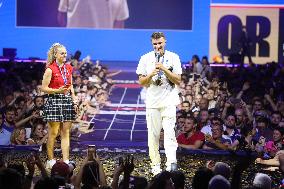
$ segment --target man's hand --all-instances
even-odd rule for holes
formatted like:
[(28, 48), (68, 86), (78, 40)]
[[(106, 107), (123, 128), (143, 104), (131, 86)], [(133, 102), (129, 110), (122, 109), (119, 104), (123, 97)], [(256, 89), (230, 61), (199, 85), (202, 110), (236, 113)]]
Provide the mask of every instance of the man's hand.
[(240, 106), (244, 109), (245, 109), (247, 105), (242, 99), (240, 102)]
[(151, 78), (156, 75), (157, 75), (160, 70), (156, 67), (149, 75)]
[(229, 101), (226, 101), (224, 106), (225, 108), (229, 108), (230, 107), (234, 105)]
[(125, 157), (124, 164), (124, 173), (130, 175), (131, 173), (134, 169), (134, 157), (131, 155), (132, 156), (128, 155)]
[(119, 159), (119, 164), (114, 170), (114, 176), (119, 177), (124, 170), (124, 164), (123, 159), (121, 156)]
[(206, 141), (211, 142), (209, 143), (214, 143), (214, 140), (212, 136), (208, 134), (206, 135), (205, 136)]
[(36, 110), (32, 112), (32, 118), (39, 118), (40, 117), (40, 113), (39, 110)]
[(242, 90), (245, 91), (249, 89), (250, 87), (250, 83), (249, 82), (245, 82), (242, 87)]
[(156, 69), (164, 71), (166, 70), (166, 66), (165, 68), (164, 65), (161, 63), (159, 62), (154, 65), (156, 65)]
[(36, 160), (33, 153), (29, 155), (26, 161), (26, 165), (29, 172), (28, 174), (31, 176), (33, 176), (35, 171), (35, 168)]

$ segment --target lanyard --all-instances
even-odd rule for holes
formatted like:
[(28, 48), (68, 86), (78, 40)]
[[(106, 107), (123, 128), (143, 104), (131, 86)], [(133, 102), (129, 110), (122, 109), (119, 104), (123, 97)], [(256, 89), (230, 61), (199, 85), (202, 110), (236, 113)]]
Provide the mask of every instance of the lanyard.
[(66, 75), (68, 74), (66, 74), (67, 72), (65, 64), (63, 66), (63, 73), (62, 70), (59, 65), (57, 62), (57, 64), (59, 69), (64, 82), (64, 85), (68, 84), (67, 83), (67, 79)]

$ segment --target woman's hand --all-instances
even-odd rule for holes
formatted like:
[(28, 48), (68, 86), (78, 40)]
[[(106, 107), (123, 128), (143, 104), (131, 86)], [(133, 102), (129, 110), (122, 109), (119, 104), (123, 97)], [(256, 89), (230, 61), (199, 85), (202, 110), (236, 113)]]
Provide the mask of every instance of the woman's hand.
[(54, 93), (56, 94), (60, 93), (58, 94), (65, 94), (69, 91), (71, 90), (71, 86), (69, 85), (65, 85), (57, 89), (54, 89)]
[(74, 103), (74, 107), (76, 115), (77, 114), (79, 114), (79, 108), (78, 104)]

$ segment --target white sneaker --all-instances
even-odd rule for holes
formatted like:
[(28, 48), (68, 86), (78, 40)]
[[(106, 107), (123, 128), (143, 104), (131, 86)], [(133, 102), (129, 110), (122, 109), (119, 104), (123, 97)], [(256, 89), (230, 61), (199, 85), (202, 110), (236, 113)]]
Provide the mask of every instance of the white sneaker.
[(156, 175), (162, 172), (162, 168), (161, 170), (160, 165), (154, 165), (156, 166), (152, 166), (151, 169), (151, 173), (154, 175)]
[(177, 164), (175, 163), (171, 163), (169, 167), (167, 164), (166, 171), (171, 172), (172, 171), (176, 171), (177, 169)]
[(72, 152), (79, 152), (81, 150), (79, 148), (76, 148), (72, 149)]
[(61, 148), (55, 148), (54, 151), (56, 152), (60, 152), (61, 150)]
[(47, 160), (46, 164), (46, 168), (49, 169), (51, 169), (56, 162), (56, 160), (54, 159), (50, 159), (52, 160)]

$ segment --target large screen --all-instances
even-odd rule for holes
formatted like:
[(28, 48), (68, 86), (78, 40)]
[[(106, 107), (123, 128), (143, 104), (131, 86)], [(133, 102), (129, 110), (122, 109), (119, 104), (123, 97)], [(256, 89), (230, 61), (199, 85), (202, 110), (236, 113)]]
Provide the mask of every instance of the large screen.
[[(17, 49), (17, 58), (38, 57), (45, 60), (47, 50), (53, 43), (58, 42), (65, 45), (69, 53), (73, 53), (77, 50), (82, 51), (82, 57), (89, 55), (94, 59), (113, 61), (130, 61), (136, 65), (141, 55), (153, 49), (149, 38), (154, 31), (161, 31), (165, 33), (167, 40), (166, 49), (177, 53), (183, 62), (189, 61), (194, 53), (201, 57), (210, 54), (210, 63), (215, 55), (228, 54), (228, 50), (238, 50), (238, 46), (231, 46), (232, 35), (235, 37), (235, 33), (231, 33), (231, 25), (239, 31), (239, 25), (225, 24), (221, 18), (230, 14), (236, 19), (241, 20), (242, 25), (248, 26), (247, 30), (252, 38), (252, 58), (256, 63), (271, 60), (277, 60), (277, 52), (280, 60), (283, 60), (284, 21), (283, 0), (0, 0), (0, 52), (5, 48)], [(266, 26), (257, 23), (256, 27), (250, 27), (247, 23), (247, 16), (249, 20), (253, 17), (264, 17), (270, 21), (270, 35), (262, 35)], [(108, 26), (69, 26), (67, 21), (79, 12), (79, 24), (89, 23), (90, 19), (97, 19), (93, 23), (108, 23)], [(257, 8), (249, 7), (246, 12), (238, 7), (249, 4)], [(261, 53), (269, 44), (269, 56)], [(225, 30), (218, 30), (224, 26)], [(95, 3), (101, 3), (97, 7)], [(265, 10), (260, 6), (266, 6)]]
[(112, 0), (34, 0), (17, 0), (17, 26), (46, 27), (86, 28), (90, 29), (112, 29), (119, 28), (142, 29), (159, 29), (182, 30), (192, 30), (192, 12), (193, 14), (192, 0)]

